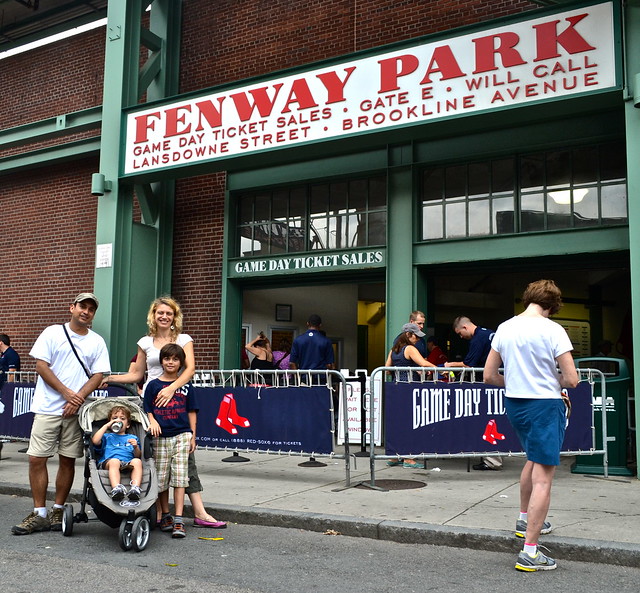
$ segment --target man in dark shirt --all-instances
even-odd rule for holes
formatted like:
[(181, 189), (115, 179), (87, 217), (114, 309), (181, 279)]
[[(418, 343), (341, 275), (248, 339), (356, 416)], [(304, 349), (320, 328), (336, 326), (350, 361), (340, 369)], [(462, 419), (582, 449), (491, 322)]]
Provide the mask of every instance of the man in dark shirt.
[[(421, 331), (424, 331), (424, 327), (426, 320), (425, 314), (422, 311), (416, 310), (411, 312), (408, 322), (415, 324), (419, 327)], [(428, 354), (428, 350), (426, 342), (424, 337), (420, 337), (414, 345), (423, 358), (427, 358)], [(393, 344), (395, 345), (401, 334), (399, 334), (394, 340)]]
[(16, 351), (10, 346), (10, 337), (6, 334), (0, 334), (0, 388), (9, 378), (14, 379), (8, 375), (9, 371), (20, 371), (20, 358)]
[(334, 368), (334, 354), (332, 342), (327, 338), (321, 330), (322, 321), (320, 315), (311, 314), (307, 322), (307, 331), (303, 334), (294, 339), (292, 346), (290, 357), (290, 368), (294, 370), (300, 369), (309, 370), (326, 370)]
[[(453, 323), (453, 328), (457, 335), (462, 338), (470, 341), (468, 353), (462, 362), (449, 362), (445, 363), (445, 367), (484, 367), (491, 348), (491, 344), (495, 331), (475, 325), (467, 316), (458, 316)], [(502, 469), (502, 458), (498, 456), (483, 457), (480, 463), (473, 465), (473, 470), (498, 470)]]

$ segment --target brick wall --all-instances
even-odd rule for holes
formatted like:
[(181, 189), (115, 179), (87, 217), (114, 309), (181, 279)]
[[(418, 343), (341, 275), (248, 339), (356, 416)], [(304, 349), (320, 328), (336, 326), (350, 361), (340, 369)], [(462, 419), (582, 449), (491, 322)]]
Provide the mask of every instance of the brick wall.
[(442, 0), (436, 1), (412, 0), (258, 0), (239, 2), (232, 0), (206, 1), (196, 0), (184, 4), (182, 55), (180, 83), (182, 93), (293, 67), (354, 52), (525, 11), (539, 6), (524, 0)]
[(217, 367), (219, 352), (219, 339), (223, 234), (223, 221), (225, 174), (217, 174), (184, 179), (177, 182), (174, 224), (174, 250), (172, 292), (181, 304), (185, 317), (185, 331), (194, 338), (197, 366), (203, 369)]
[(58, 167), (31, 171), (0, 178), (0, 204), (2, 208), (2, 301), (0, 309), (0, 331), (9, 335), (23, 362), (23, 367), (35, 368), (27, 353), (44, 326), (69, 320), (68, 306), (75, 295), (82, 291), (92, 289), (95, 254), (95, 222), (98, 202), (88, 191), (91, 173), (96, 170), (97, 164), (92, 158)]

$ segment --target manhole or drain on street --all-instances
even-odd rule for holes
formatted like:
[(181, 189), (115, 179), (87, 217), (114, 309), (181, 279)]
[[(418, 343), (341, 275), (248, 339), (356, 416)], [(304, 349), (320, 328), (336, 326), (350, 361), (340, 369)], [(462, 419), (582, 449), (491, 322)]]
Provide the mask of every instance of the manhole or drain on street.
[[(400, 490), (415, 489), (424, 487), (428, 484), (424, 482), (415, 480), (399, 480), (384, 479), (375, 481), (375, 486), (387, 490)], [(359, 484), (356, 488), (367, 488), (367, 484)]]

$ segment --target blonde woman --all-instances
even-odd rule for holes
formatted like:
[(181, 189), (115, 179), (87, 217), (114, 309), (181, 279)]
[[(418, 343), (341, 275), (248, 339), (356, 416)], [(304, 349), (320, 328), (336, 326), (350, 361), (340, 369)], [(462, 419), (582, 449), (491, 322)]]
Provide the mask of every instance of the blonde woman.
[[(159, 358), (160, 351), (165, 344), (174, 343), (182, 347), (186, 356), (184, 368), (175, 381), (160, 391), (155, 402), (161, 407), (166, 406), (176, 391), (191, 380), (195, 371), (195, 361), (193, 341), (189, 335), (182, 333), (183, 316), (179, 303), (170, 296), (163, 296), (152, 301), (147, 317), (148, 333), (138, 341), (137, 358), (125, 375), (110, 375), (107, 379), (107, 383), (139, 383), (146, 375), (146, 382), (159, 377), (163, 371)], [(201, 495), (202, 487), (197, 471), (194, 454), (189, 454), (189, 485), (186, 490), (193, 508), (195, 527), (208, 527), (220, 529), (226, 527), (226, 523), (215, 519), (205, 509)]]

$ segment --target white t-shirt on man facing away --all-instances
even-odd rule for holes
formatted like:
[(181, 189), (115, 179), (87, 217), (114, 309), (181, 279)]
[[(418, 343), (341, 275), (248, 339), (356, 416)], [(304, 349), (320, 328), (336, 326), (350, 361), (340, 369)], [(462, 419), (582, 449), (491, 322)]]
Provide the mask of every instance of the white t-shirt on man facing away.
[(533, 317), (518, 315), (500, 324), (493, 339), (491, 346), (501, 357), (505, 371), (506, 396), (514, 398), (557, 399), (561, 397), (561, 387), (555, 358), (574, 349), (564, 327), (546, 317)]

